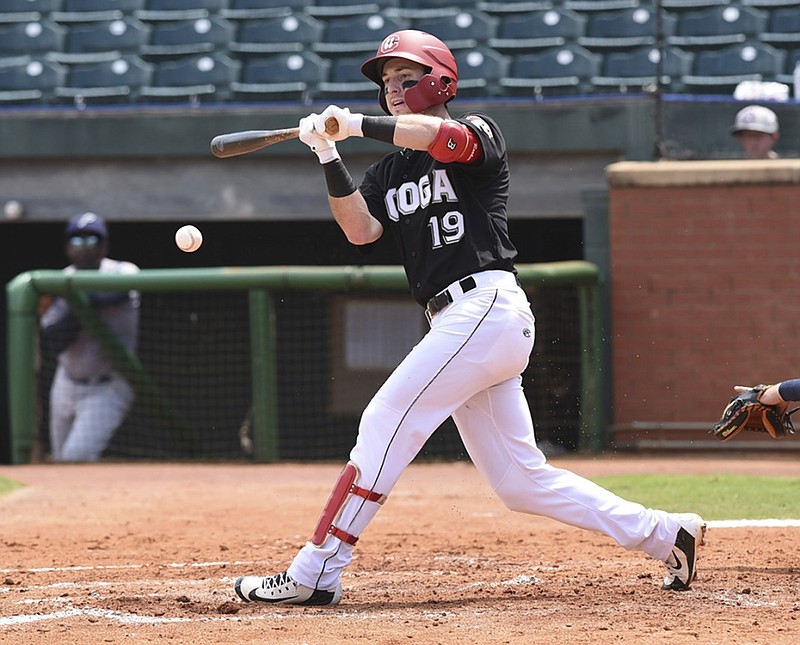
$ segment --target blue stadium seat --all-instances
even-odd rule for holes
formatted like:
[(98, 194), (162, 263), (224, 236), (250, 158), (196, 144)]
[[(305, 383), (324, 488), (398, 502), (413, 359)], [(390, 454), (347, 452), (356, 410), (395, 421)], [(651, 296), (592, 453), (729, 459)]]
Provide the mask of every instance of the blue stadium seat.
[(42, 54), (62, 50), (66, 33), (65, 28), (48, 20), (37, 20), (33, 21), (5, 24), (0, 24), (0, 58), (24, 55)]
[(590, 15), (586, 35), (578, 38), (578, 43), (589, 49), (620, 49), (638, 47), (656, 44), (659, 28), (664, 36), (673, 35), (677, 19), (674, 15), (663, 13), (659, 24), (657, 9), (652, 6), (640, 6), (635, 8), (603, 12), (597, 12)]
[[(730, 0), (661, 0), (661, 6), (665, 9), (674, 12), (678, 12), (688, 10), (696, 10), (709, 7), (722, 6), (730, 4)], [(747, 4), (746, 2), (742, 4)]]
[(136, 56), (124, 56), (113, 60), (82, 64), (71, 65), (66, 82), (55, 88), (54, 95), (63, 100), (75, 103), (76, 106), (81, 107), (89, 103), (125, 103), (138, 100), (138, 90), (152, 81), (153, 66)]
[(308, 0), (229, 0), (228, 8), (219, 9), (219, 15), (231, 19), (259, 19), (290, 15), (292, 13), (302, 13), (308, 4)]
[(2, 5), (3, 12), (18, 12), (22, 13), (33, 12), (46, 13), (59, 10), (65, 0), (3, 0)]
[(286, 53), (260, 58), (251, 58), (244, 61), (239, 79), (230, 85), (234, 98), (249, 100), (286, 100), (308, 102), (317, 85), (327, 78), (330, 62), (311, 52), (305, 51), (296, 53)]
[(454, 53), (459, 72), (459, 78), (457, 92), (459, 97), (493, 97), (502, 95), (503, 91), (500, 85), (500, 79), (508, 75), (510, 61), (509, 57), (489, 47), (479, 47), (470, 49), (459, 50)]
[(0, 64), (0, 105), (33, 104), (46, 104), (53, 98), (53, 92), (55, 88), (63, 83), (67, 72), (65, 67), (57, 63), (42, 58), (20, 57)]
[(464, 8), (468, 3), (457, 0), (402, 0), (399, 7), (396, 10), (397, 15), (402, 18), (411, 19), (439, 15)]
[(239, 24), (236, 36), (229, 46), (231, 51), (244, 54), (292, 52), (301, 51), (313, 43), (319, 42), (322, 38), (325, 27), (324, 23), (312, 17), (299, 13), (293, 13), (285, 16), (263, 19), (241, 20)]
[(765, 32), (760, 35), (760, 40), (778, 47), (796, 47), (800, 42), (800, 3), (799, 6), (773, 9), (769, 15), (768, 25)]
[(692, 52), (685, 52), (677, 48), (666, 48), (663, 52), (655, 47), (646, 46), (630, 50), (615, 52), (609, 52), (604, 55), (600, 74), (592, 79), (592, 85), (596, 88), (604, 88), (615, 89), (621, 92), (634, 91), (652, 91), (659, 86), (659, 71), (660, 73), (660, 85), (663, 90), (673, 93), (680, 93), (684, 90), (683, 77), (691, 73), (694, 55)]
[(451, 50), (476, 47), (480, 44), (486, 44), (489, 39), (494, 37), (496, 32), (498, 19), (482, 12), (471, 10), (460, 10), (442, 15), (416, 18), (412, 22), (412, 27), (435, 35), (446, 43)]
[(63, 0), (3, 0), (0, 3), (0, 23), (13, 22), (26, 22), (40, 19), (51, 12), (59, 10)]
[(216, 14), (227, 7), (228, 0), (146, 0), (146, 5), (144, 9), (135, 12), (136, 17), (146, 21), (171, 20), (180, 20), (207, 17), (212, 14)]
[(400, 0), (317, 0), (305, 8), (306, 13), (312, 16), (325, 18), (372, 14), (383, 11), (387, 9), (394, 9), (400, 6)]
[(141, 88), (139, 97), (144, 101), (170, 101), (183, 100), (194, 104), (206, 101), (224, 101), (230, 99), (230, 87), (239, 74), (240, 63), (224, 55), (214, 54), (168, 60), (157, 63), (154, 69), (152, 83)]
[(49, 56), (60, 63), (85, 63), (118, 58), (120, 53), (136, 53), (149, 37), (150, 27), (132, 17), (104, 22), (76, 23), (71, 25), (68, 30), (63, 47), (60, 51), (52, 51)]
[(670, 45), (686, 48), (711, 48), (744, 42), (750, 39), (757, 38), (759, 34), (765, 31), (768, 14), (762, 10), (732, 5), (728, 5), (680, 13), (674, 34), (666, 39)]
[(563, 47), (550, 49), (537, 53), (524, 53), (515, 55), (511, 61), (508, 76), (500, 80), (500, 85), (508, 95), (525, 95), (540, 98), (546, 95), (582, 94), (592, 91), (591, 79), (599, 74), (601, 56), (574, 44), (569, 44)]
[[(798, 48), (787, 51), (784, 66), (784, 70), (776, 76), (775, 81), (786, 84), (793, 88), (794, 82), (794, 70), (797, 65), (800, 64), (800, 48)], [(800, 95), (793, 95), (794, 99), (800, 101)]]
[(554, 3), (549, 0), (510, 0), (506, 1), (484, 0), (478, 0), (476, 4), (476, 8), (491, 15), (501, 16), (509, 14), (517, 14), (548, 10), (553, 8)]
[(376, 14), (349, 18), (339, 18), (328, 21), (323, 42), (312, 44), (312, 50), (318, 53), (326, 55), (346, 55), (358, 52), (374, 52), (387, 34), (410, 27), (408, 21), (392, 16)]
[(684, 76), (684, 83), (689, 91), (702, 93), (723, 94), (730, 94), (738, 83), (749, 80), (764, 81), (774, 81), (783, 70), (786, 52), (756, 41), (734, 45), (718, 50), (705, 50), (698, 52), (695, 57), (693, 74)]
[(350, 99), (376, 98), (378, 91), (377, 85), (365, 77), (361, 72), (360, 68), (364, 60), (364, 56), (345, 56), (335, 58), (331, 63), (327, 79), (320, 82), (315, 93), (315, 98), (337, 99), (343, 97)]
[(800, 6), (800, 0), (742, 0), (742, 4), (759, 8), (770, 10), (777, 7), (791, 7)]
[(131, 15), (136, 11), (143, 9), (145, 5), (145, 0), (63, 0), (60, 9), (51, 13), (50, 18), (60, 23), (106, 21), (121, 18), (126, 14)]
[(225, 50), (232, 39), (235, 31), (235, 24), (225, 19), (216, 17), (153, 23), (149, 41), (140, 48), (140, 54), (148, 59), (154, 59), (160, 57), (172, 57), (213, 52), (217, 50)]
[(497, 31), (497, 37), (490, 39), (488, 44), (495, 49), (510, 52), (563, 46), (569, 42), (575, 41), (585, 33), (587, 18), (570, 10), (554, 8), (546, 10), (504, 15), (501, 19)]
[(640, 0), (563, 0), (562, 4), (565, 8), (580, 12), (610, 11), (629, 8), (634, 8), (640, 4)]

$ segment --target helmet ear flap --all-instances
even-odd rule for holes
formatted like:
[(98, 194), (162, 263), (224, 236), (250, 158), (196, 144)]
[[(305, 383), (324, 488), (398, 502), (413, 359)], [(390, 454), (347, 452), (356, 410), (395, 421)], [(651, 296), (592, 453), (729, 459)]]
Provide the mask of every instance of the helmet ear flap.
[(452, 90), (452, 80), (446, 77), (440, 77), (429, 74), (425, 74), (418, 82), (415, 86), (405, 91), (405, 100), (406, 104), (413, 112), (417, 113), (435, 105), (442, 105), (454, 98), (454, 94)]
[(386, 91), (385, 87), (381, 87), (378, 91), (378, 102), (383, 111), (387, 114), (392, 115), (388, 107), (386, 100)]

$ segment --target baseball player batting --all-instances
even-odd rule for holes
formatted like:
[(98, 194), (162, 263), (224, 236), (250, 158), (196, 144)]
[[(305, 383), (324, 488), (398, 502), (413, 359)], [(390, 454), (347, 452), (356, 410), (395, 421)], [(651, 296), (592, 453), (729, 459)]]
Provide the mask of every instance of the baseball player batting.
[[(341, 573), (350, 562), (360, 536), (390, 494), (399, 477), (439, 425), (452, 415), (471, 461), (510, 510), (544, 516), (612, 537), (625, 549), (642, 551), (667, 565), (663, 589), (687, 590), (694, 579), (698, 547), (704, 542), (705, 522), (696, 514), (672, 514), (627, 501), (572, 472), (550, 466), (536, 443), (532, 419), (520, 381), (534, 344), (534, 315), (514, 272), (515, 248), (509, 238), (506, 212), (509, 172), (504, 136), (491, 117), (475, 111), (451, 118), (447, 106), (457, 93), (458, 72), (453, 55), (445, 43), (425, 32), (405, 30), (388, 35), (361, 69), (379, 88), (378, 101), (388, 116), (365, 116), (333, 105), (300, 120), (300, 138), (318, 157), (326, 180), (331, 212), (350, 242), (365, 251), (388, 230), (397, 243), (412, 294), (426, 312), (431, 328), (388, 378), (362, 413), (356, 443), (334, 486), (311, 537), (284, 572), (265, 577), (245, 576), (235, 581), (235, 591), (242, 600), (304, 605), (335, 605), (342, 597)], [(357, 188), (337, 151), (336, 142), (350, 137), (367, 137), (395, 145), (398, 149), (371, 166)], [(339, 124), (337, 135), (326, 135), (324, 122), (333, 116)]]

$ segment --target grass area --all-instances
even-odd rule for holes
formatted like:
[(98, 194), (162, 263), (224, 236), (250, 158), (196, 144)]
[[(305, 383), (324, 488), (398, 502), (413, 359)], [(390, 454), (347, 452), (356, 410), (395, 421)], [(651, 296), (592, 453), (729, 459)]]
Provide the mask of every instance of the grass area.
[(0, 477), (0, 498), (1, 498), (11, 493), (12, 491), (22, 487), (22, 484), (13, 480), (4, 477)]
[(697, 512), (707, 520), (764, 519), (800, 519), (800, 478), (752, 476), (729, 474), (701, 475), (660, 475), (601, 476), (592, 480), (626, 499), (638, 502), (646, 506), (673, 512)]

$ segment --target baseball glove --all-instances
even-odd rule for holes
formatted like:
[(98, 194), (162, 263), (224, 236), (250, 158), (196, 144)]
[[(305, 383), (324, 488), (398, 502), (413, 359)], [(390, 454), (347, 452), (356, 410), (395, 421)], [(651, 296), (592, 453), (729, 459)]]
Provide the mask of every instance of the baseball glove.
[(782, 438), (795, 432), (790, 416), (787, 412), (787, 406), (771, 405), (766, 405), (760, 402), (761, 394), (770, 386), (766, 385), (758, 385), (733, 397), (724, 410), (721, 419), (715, 424), (710, 433), (722, 441), (727, 441), (732, 439), (742, 431), (765, 432), (775, 439)]

